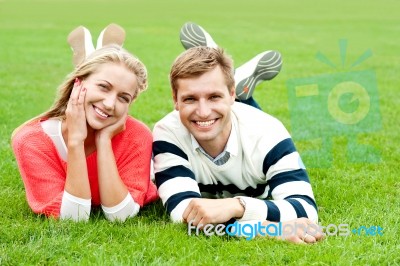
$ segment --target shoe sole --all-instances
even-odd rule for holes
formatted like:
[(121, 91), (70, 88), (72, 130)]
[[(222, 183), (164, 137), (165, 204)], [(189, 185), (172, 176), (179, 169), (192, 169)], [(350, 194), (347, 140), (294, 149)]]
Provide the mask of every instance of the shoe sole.
[(259, 54), (249, 61), (235, 70), (236, 91), (236, 95), (238, 99), (242, 100), (246, 100), (252, 96), (254, 89), (261, 81), (274, 79), (272, 78), (279, 74), (282, 64), (281, 54), (276, 51), (267, 51)]
[(125, 40), (125, 38), (126, 34), (124, 29), (118, 25), (116, 24), (110, 24), (101, 32), (97, 41), (96, 49), (98, 49), (104, 46), (111, 44), (116, 44), (120, 46), (122, 46)]
[(182, 27), (180, 33), (180, 40), (185, 49), (189, 49), (193, 47), (200, 46), (217, 47), (217, 46), (210, 35), (201, 27), (194, 23), (185, 23)]
[(70, 45), (73, 52), (73, 64), (76, 66), (82, 62), (88, 55), (94, 51), (91, 34), (90, 34), (89, 30), (82, 26), (79, 26), (70, 33), (67, 38), (67, 41)]

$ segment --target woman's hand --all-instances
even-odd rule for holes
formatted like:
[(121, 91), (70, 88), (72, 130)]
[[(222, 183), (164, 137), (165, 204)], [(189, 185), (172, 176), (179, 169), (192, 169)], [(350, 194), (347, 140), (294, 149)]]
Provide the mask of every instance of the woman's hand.
[(86, 92), (86, 88), (82, 87), (82, 82), (78, 79), (76, 79), (71, 93), (69, 101), (67, 105), (66, 114), (66, 120), (68, 132), (68, 144), (79, 144), (85, 141), (87, 137), (87, 123), (85, 113), (84, 103)]
[(80, 80), (76, 79), (67, 105), (66, 113), (67, 141), (68, 156), (67, 157), (67, 174), (64, 187), (65, 191), (74, 196), (85, 199), (91, 199), (91, 193), (86, 162), (84, 141), (87, 137), (87, 124), (84, 105), (86, 93), (86, 88), (84, 88)]
[(95, 137), (97, 152), (97, 158), (98, 180), (101, 204), (106, 207), (112, 207), (122, 202), (128, 193), (127, 187), (120, 177), (119, 171), (112, 146), (112, 138), (116, 135), (124, 130), (127, 117), (127, 113), (113, 124), (107, 126), (95, 132)]
[(127, 113), (126, 113), (117, 121), (115, 123), (105, 127), (102, 129), (97, 131), (96, 134), (96, 146), (99, 147), (98, 145), (101, 141), (106, 140), (110, 140), (116, 135), (124, 130), (126, 126), (125, 126), (128, 115)]

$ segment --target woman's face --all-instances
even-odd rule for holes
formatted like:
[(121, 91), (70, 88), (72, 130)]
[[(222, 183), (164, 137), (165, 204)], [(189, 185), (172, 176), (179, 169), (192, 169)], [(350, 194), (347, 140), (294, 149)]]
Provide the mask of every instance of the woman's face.
[(85, 98), (85, 113), (88, 125), (95, 130), (99, 130), (115, 123), (120, 119), (124, 117), (128, 112), (131, 101), (132, 103), (134, 92), (137, 87), (137, 82), (136, 75), (130, 71), (123, 65), (112, 63), (108, 63), (101, 65), (97, 71), (86, 78), (82, 83), (87, 90)]

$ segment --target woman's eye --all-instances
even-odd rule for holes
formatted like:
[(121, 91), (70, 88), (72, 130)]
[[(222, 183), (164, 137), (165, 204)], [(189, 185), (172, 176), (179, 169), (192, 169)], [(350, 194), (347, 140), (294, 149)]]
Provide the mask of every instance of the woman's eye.
[(108, 90), (108, 86), (104, 84), (100, 84), (98, 85), (101, 89), (105, 90)]
[(120, 97), (121, 101), (126, 102), (124, 103), (129, 103), (130, 101), (130, 99), (126, 96), (120, 96), (119, 99)]

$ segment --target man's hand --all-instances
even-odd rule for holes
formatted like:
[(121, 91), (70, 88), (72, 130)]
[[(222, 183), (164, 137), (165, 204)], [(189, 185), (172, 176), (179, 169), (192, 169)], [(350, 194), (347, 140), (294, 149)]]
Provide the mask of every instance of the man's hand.
[(243, 217), (244, 209), (237, 198), (227, 198), (223, 199), (192, 199), (183, 214), (183, 218), (186, 223), (192, 221), (192, 225), (196, 226), (200, 225), (199, 228), (201, 228), (207, 224), (212, 224), (223, 223), (228, 221), (232, 218), (238, 218)]
[[(307, 218), (298, 218), (293, 220), (285, 222), (282, 222), (282, 231), (283, 229), (282, 235), (277, 237), (278, 239), (287, 240), (287, 241), (299, 244), (305, 244), (303, 243), (311, 244), (321, 240), (324, 238), (323, 232), (319, 229), (319, 225), (313, 222)], [(264, 221), (263, 224), (265, 226), (272, 224), (278, 224), (273, 222), (268, 221)]]

